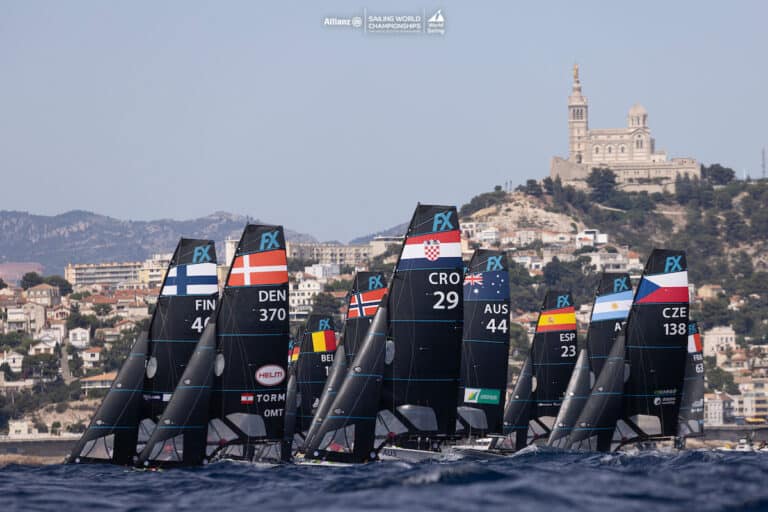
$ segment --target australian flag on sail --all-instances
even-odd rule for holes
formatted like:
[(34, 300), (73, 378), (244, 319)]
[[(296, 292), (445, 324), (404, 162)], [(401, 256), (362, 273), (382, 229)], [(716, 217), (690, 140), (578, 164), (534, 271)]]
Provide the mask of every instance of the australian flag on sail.
[(467, 274), (464, 279), (464, 301), (485, 301), (508, 300), (510, 296), (509, 285), (508, 272), (504, 271), (490, 271), (481, 273)]
[(425, 270), (462, 268), (460, 234), (458, 230), (437, 232), (407, 237), (398, 266), (398, 270)]
[(591, 322), (613, 320), (623, 320), (627, 318), (632, 304), (633, 293), (630, 289), (626, 291), (599, 296), (596, 298), (591, 317)]
[(216, 265), (215, 263), (199, 263), (195, 264), (183, 264), (170, 268), (167, 274), (160, 295), (167, 296), (208, 295), (214, 294), (218, 292)]
[(688, 302), (688, 282), (687, 271), (676, 272), (652, 275), (645, 275), (640, 282), (635, 300), (636, 304), (658, 304)]

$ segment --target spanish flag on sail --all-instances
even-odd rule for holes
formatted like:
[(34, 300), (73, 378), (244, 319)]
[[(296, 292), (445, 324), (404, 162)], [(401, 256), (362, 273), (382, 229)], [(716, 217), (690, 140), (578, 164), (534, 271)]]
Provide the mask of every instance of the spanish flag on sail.
[(313, 350), (315, 352), (332, 352), (336, 350), (336, 341), (335, 332), (332, 330), (326, 330), (322, 331), (316, 331), (311, 334)]
[(572, 306), (564, 308), (547, 310), (541, 312), (539, 318), (536, 331), (537, 333), (559, 331), (574, 330), (576, 327), (575, 308)]

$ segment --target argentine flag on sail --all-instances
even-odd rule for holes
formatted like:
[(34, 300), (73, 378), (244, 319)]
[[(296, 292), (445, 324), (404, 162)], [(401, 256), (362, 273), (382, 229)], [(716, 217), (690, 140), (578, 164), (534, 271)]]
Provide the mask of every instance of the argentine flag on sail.
[(601, 296), (597, 296), (592, 313), (591, 321), (620, 320), (626, 319), (632, 304), (633, 296), (633, 292), (630, 290)]
[(171, 268), (168, 273), (161, 291), (161, 296), (208, 295), (213, 294), (218, 292), (216, 269), (216, 264), (212, 263), (193, 264), (179, 265)]

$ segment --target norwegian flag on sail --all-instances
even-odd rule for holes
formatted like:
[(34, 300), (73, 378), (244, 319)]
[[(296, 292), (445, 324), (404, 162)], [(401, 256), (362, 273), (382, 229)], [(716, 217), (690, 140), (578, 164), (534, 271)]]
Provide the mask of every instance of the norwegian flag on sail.
[(381, 300), (386, 292), (386, 288), (382, 288), (360, 293), (360, 292), (353, 294), (350, 299), (347, 317), (350, 318), (355, 318), (371, 316), (375, 315)]
[(243, 286), (266, 285), (282, 284), (288, 281), (287, 263), (285, 251), (281, 249), (272, 251), (260, 252), (237, 256), (233, 263), (227, 285), (232, 286)]

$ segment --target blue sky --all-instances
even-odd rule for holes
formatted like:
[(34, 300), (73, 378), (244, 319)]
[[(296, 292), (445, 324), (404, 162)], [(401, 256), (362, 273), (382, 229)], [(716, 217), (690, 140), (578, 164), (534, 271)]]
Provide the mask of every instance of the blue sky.
[[(579, 62), (585, 95), (590, 99), (590, 127), (623, 127), (627, 109), (636, 101), (646, 106), (657, 147), (675, 156), (692, 156), (706, 163), (719, 162), (758, 176), (761, 147), (768, 145), (768, 64), (768, 4), (761, 2), (413, 2), (240, 2), (144, 1), (5, 1), (0, 4), (0, 169), (2, 180), (0, 207), (50, 215), (78, 208), (126, 219), (190, 218), (221, 210), (245, 214), (326, 239), (345, 240), (408, 220), (417, 201), (460, 205), (473, 195), (510, 180), (515, 184), (547, 175), (550, 157), (567, 151), (566, 108), (573, 63)], [(355, 30), (322, 27), (324, 15), (431, 13), (441, 7), (446, 18), (446, 36), (367, 35)]]

